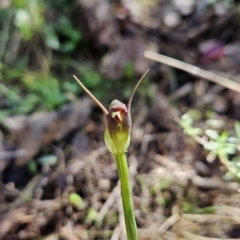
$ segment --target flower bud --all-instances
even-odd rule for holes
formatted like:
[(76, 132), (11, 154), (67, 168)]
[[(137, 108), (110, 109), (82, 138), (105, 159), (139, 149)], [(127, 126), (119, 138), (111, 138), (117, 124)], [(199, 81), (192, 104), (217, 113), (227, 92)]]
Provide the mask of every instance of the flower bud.
[(106, 125), (105, 134), (104, 136), (106, 145), (109, 151), (114, 154), (125, 153), (129, 147), (130, 141), (131, 124), (132, 124), (131, 120), (130, 111), (127, 109), (126, 105), (121, 102), (117, 100), (113, 100), (111, 104), (110, 105), (109, 112), (106, 116)]

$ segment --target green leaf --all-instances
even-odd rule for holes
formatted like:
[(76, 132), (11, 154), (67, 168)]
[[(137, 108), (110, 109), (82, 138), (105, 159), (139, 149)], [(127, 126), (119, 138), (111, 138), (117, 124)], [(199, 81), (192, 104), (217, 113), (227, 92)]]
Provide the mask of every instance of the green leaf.
[(0, 111), (0, 123), (2, 121), (7, 117), (11, 115), (11, 110), (8, 109), (4, 109)]
[(56, 50), (58, 50), (60, 47), (60, 43), (58, 39), (55, 35), (48, 35), (47, 37), (46, 35), (45, 41), (46, 45), (50, 48)]
[(58, 38), (52, 26), (48, 25), (44, 25), (43, 32), (45, 37), (44, 41), (45, 39), (45, 44), (50, 48), (56, 50), (60, 48), (60, 43)]
[(233, 158), (232, 161), (233, 162), (239, 163), (239, 168), (240, 166), (240, 156), (237, 156)]
[(223, 131), (218, 139), (219, 144), (220, 143), (224, 143), (227, 142), (229, 136), (229, 132), (225, 131), (224, 132)]
[(68, 37), (69, 37), (70, 41), (77, 43), (77, 42), (81, 40), (81, 36), (82, 37), (80, 32), (79, 31), (79, 30), (73, 28), (73, 26), (69, 25), (71, 26), (66, 27), (61, 31), (63, 35), (64, 35)]
[(236, 152), (236, 151), (237, 150), (231, 147), (227, 147), (225, 148), (220, 149), (220, 152), (223, 154), (228, 154), (226, 155), (233, 154)]
[(206, 135), (211, 138), (211, 139), (216, 140), (219, 138), (219, 134), (214, 130), (208, 129), (206, 130), (205, 131)]
[(229, 143), (238, 144), (240, 143), (240, 139), (235, 137), (229, 137), (228, 140)]
[(233, 143), (224, 143), (220, 145), (224, 146), (222, 147), (230, 148), (237, 149), (237, 145)]
[(226, 123), (222, 120), (218, 119), (210, 119), (206, 121), (206, 123), (210, 128), (219, 129), (223, 128), (225, 124)]
[(62, 87), (63, 87), (64, 90), (75, 94), (78, 94), (80, 89), (78, 83), (77, 85), (74, 81), (73, 83), (71, 82), (64, 82)]
[(19, 105), (21, 105), (16, 109), (17, 111), (17, 113), (28, 113), (32, 111), (36, 105), (40, 100), (40, 99), (37, 95), (31, 94), (28, 95), (21, 101)]
[(68, 42), (62, 44), (61, 47), (61, 51), (66, 52), (64, 53), (70, 52), (74, 50), (76, 46), (76, 43), (72, 41), (68, 41)]
[(36, 174), (37, 172), (37, 163), (34, 161), (30, 161), (28, 164), (28, 170), (29, 170), (31, 174)]
[(26, 8), (26, 6), (28, 2), (28, 0), (13, 0), (12, 2), (15, 7), (22, 8)]
[(184, 133), (190, 136), (194, 136), (199, 135), (203, 132), (202, 131), (200, 128), (193, 128), (189, 127), (189, 128), (184, 129)]
[(58, 106), (64, 102), (65, 100), (65, 95), (62, 94), (60, 87), (60, 82), (52, 76), (50, 75), (45, 76), (41, 73), (35, 72), (28, 72), (23, 76), (22, 80), (25, 87), (29, 89), (33, 94), (37, 94), (41, 99), (45, 99), (41, 103), (41, 104), (47, 106), (49, 110), (50, 109), (51, 109)]
[(90, 88), (95, 87), (101, 82), (101, 76), (97, 72), (90, 68), (85, 67), (80, 65), (79, 68), (80, 72), (81, 72), (83, 81), (86, 87)]
[(126, 77), (130, 79), (133, 78), (134, 74), (134, 67), (132, 62), (128, 62), (125, 66), (125, 73)]
[(181, 122), (180, 123), (183, 128), (186, 128), (192, 125), (194, 120), (193, 121), (193, 117), (192, 119), (188, 114), (183, 114), (181, 117)]
[(18, 9), (16, 12), (15, 16), (15, 20), (14, 22), (17, 27), (20, 27), (28, 25), (29, 26), (31, 21), (29, 12), (26, 10), (22, 9)]
[(217, 149), (218, 149), (219, 145), (219, 143), (211, 141), (209, 142), (204, 145), (204, 149), (211, 151)]

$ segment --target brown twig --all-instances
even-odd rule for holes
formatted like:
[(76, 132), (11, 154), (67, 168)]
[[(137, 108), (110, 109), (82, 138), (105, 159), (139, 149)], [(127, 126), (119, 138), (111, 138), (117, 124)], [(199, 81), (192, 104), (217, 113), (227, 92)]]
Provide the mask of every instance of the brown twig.
[(225, 87), (232, 90), (240, 93), (240, 84), (237, 83), (224, 77), (218, 75), (212, 72), (204, 70), (200, 68), (184, 62), (175, 59), (167, 56), (150, 51), (148, 51), (148, 50), (144, 52), (144, 56), (149, 59), (160, 62), (167, 65), (187, 72), (193, 75), (195, 75), (202, 78), (212, 82), (216, 83)]

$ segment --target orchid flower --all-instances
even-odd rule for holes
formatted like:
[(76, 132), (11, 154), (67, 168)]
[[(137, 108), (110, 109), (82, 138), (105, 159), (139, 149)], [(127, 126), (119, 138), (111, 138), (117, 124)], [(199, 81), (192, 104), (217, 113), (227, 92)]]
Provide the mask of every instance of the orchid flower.
[(102, 104), (83, 84), (76, 76), (73, 76), (75, 79), (85, 91), (98, 105), (102, 110), (105, 115), (106, 119), (106, 127), (104, 135), (105, 143), (108, 149), (115, 157), (121, 185), (121, 191), (125, 222), (128, 240), (137, 240), (138, 238), (137, 228), (135, 219), (130, 187), (129, 182), (129, 176), (126, 156), (125, 155), (130, 143), (130, 137), (132, 125), (131, 113), (130, 113), (132, 101), (134, 95), (137, 89), (141, 82), (149, 71), (148, 69), (136, 85), (128, 101), (127, 105), (115, 99), (111, 103), (108, 111)]

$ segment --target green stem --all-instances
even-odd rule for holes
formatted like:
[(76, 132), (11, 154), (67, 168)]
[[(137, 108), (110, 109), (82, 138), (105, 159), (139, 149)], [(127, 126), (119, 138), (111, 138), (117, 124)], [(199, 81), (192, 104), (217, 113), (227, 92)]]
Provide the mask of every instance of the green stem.
[(127, 160), (125, 154), (115, 154), (115, 155), (119, 177), (121, 185), (121, 191), (122, 199), (124, 214), (127, 236), (128, 240), (138, 240), (138, 235), (136, 223), (135, 219), (133, 206), (130, 186), (128, 169)]

